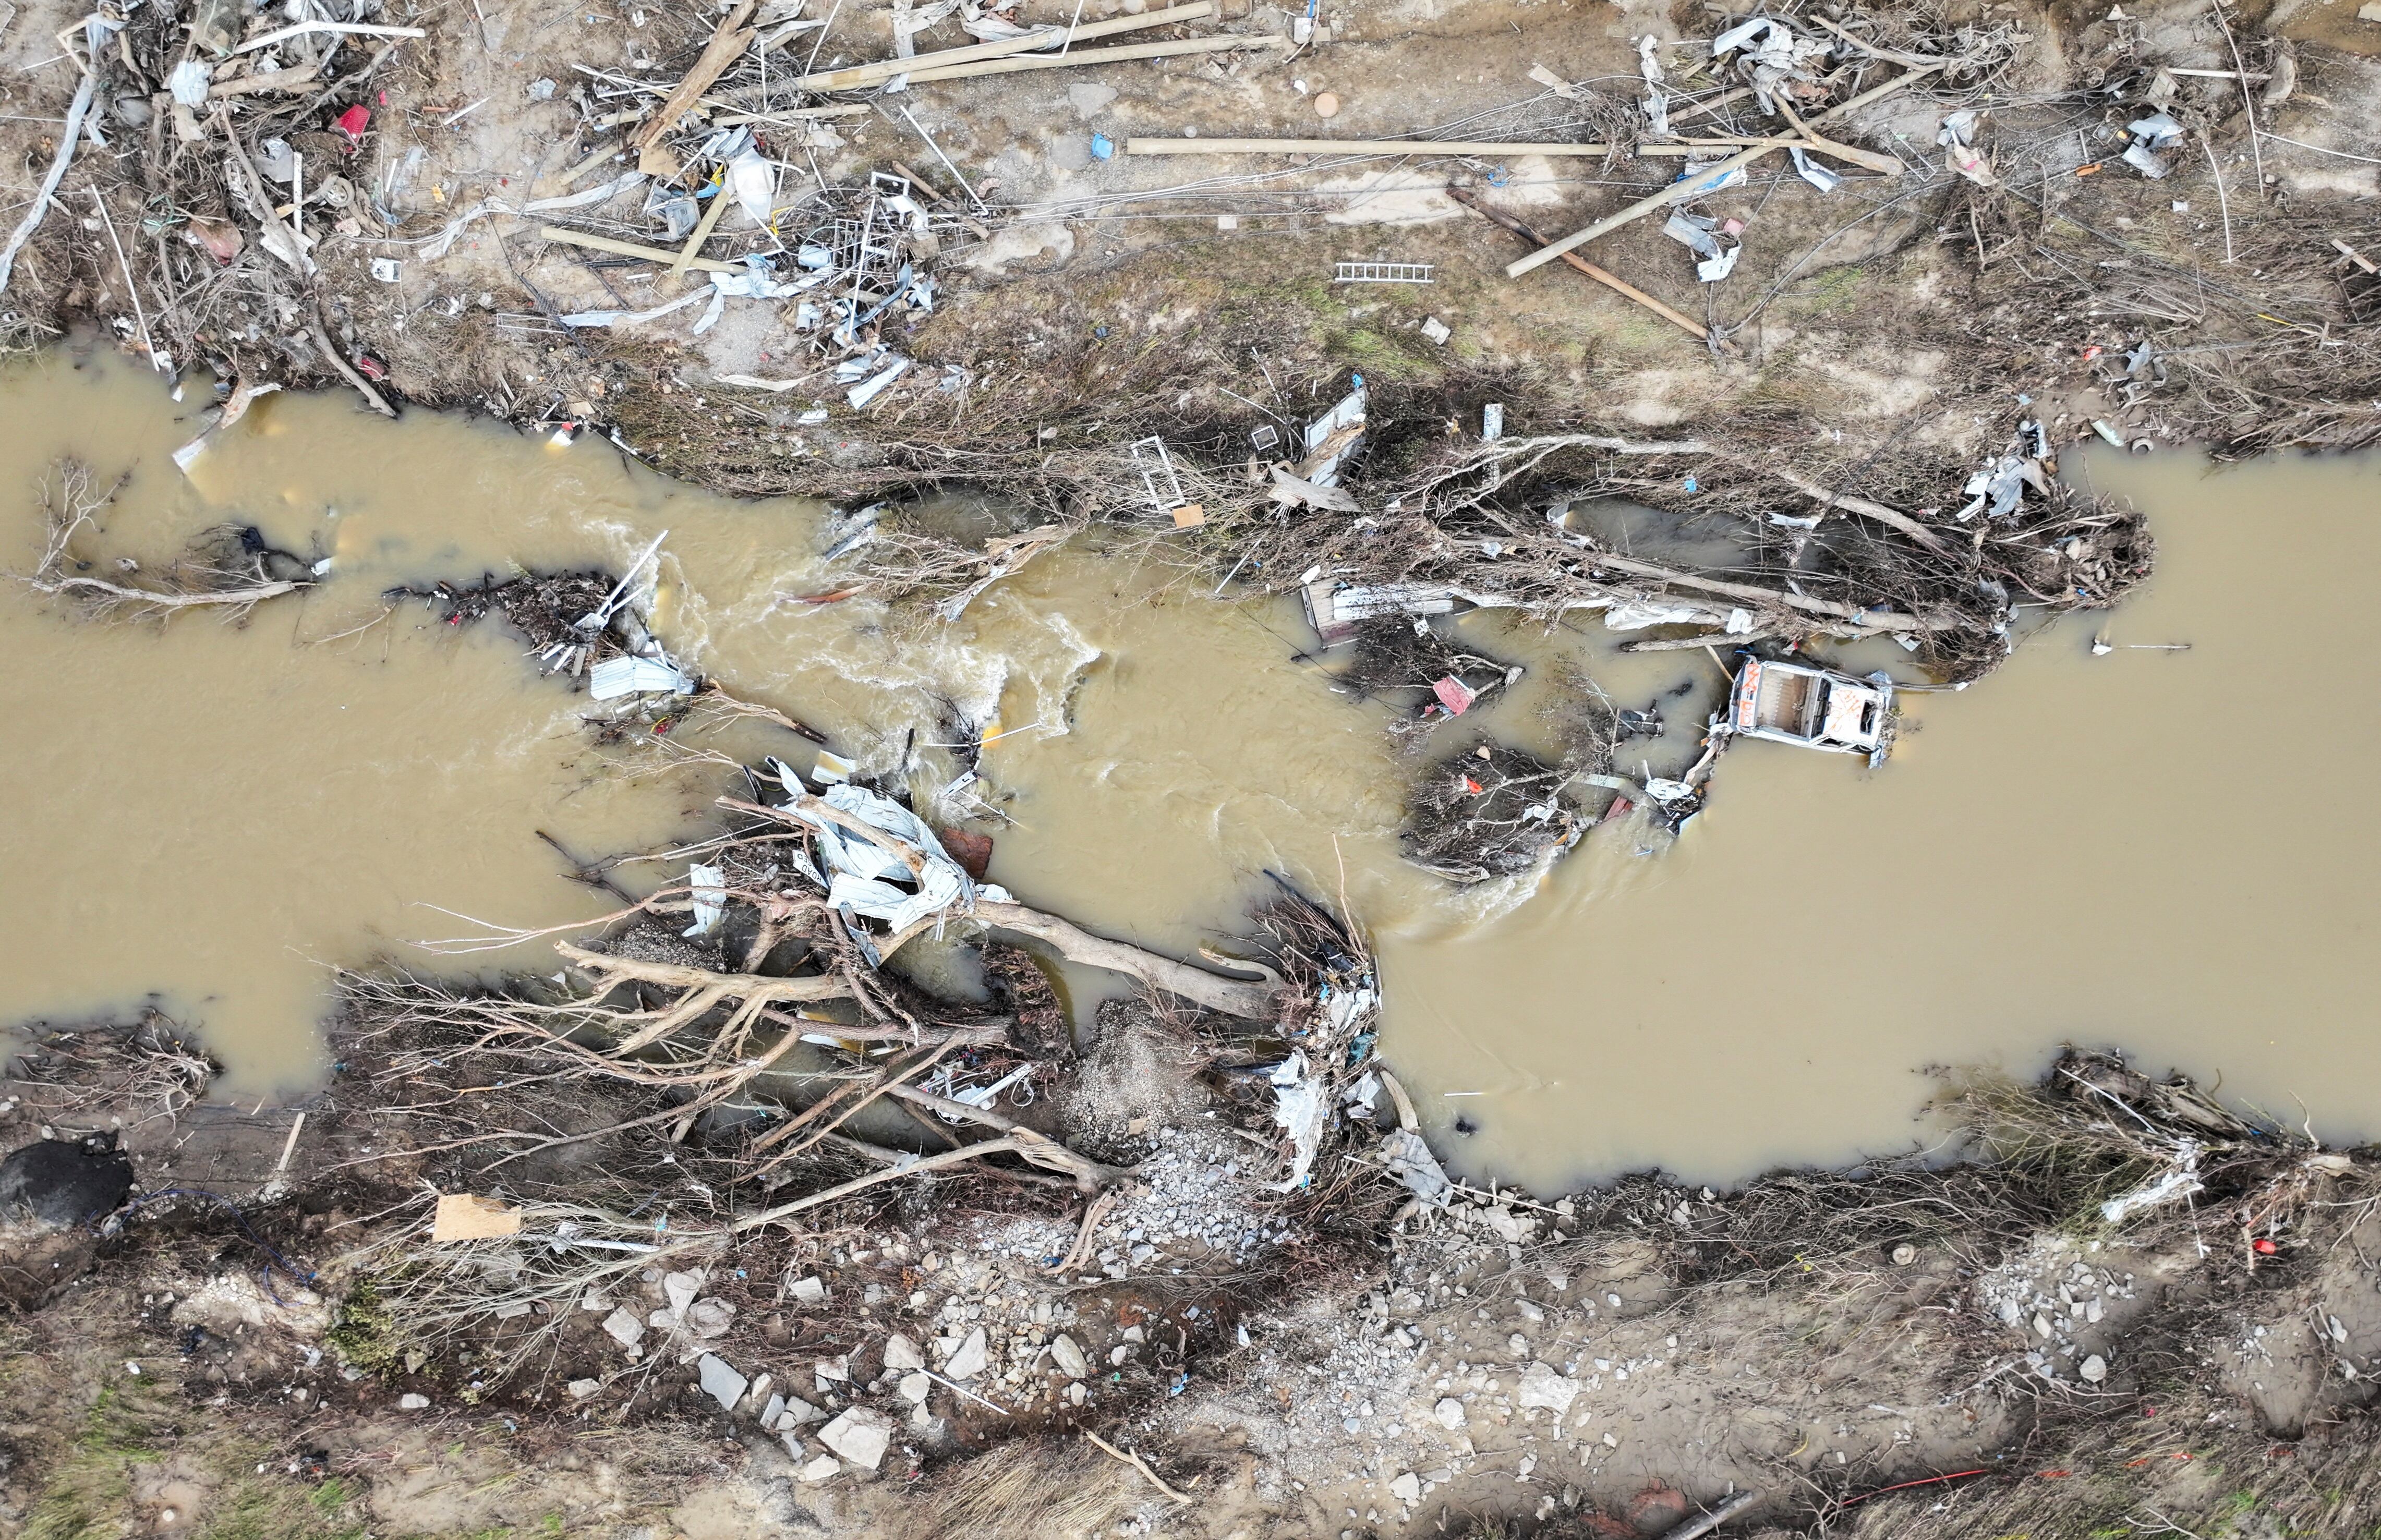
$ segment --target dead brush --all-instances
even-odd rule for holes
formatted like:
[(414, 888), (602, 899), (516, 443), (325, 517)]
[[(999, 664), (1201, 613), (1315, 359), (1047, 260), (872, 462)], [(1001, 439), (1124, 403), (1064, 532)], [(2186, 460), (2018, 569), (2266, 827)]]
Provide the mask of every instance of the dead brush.
[(12, 1058), (9, 1078), (18, 1086), (23, 1110), (46, 1121), (104, 1108), (130, 1130), (160, 1118), (172, 1122), (201, 1098), (222, 1069), (168, 1017), (151, 1009), (130, 1027), (97, 1026), (49, 1032)]
[(1110, 1457), (1083, 1438), (1016, 1438), (940, 1473), (922, 1497), (927, 1540), (1065, 1540), (1105, 1534), (1114, 1525), (1158, 1497), (1149, 1484), (1131, 1465)]
[[(39, 486), (47, 528), (43, 553), (33, 573), (21, 579), (34, 592), (68, 598), (91, 619), (159, 620), (179, 610), (211, 607), (233, 621), (243, 618), (257, 604), (313, 586), (308, 579), (269, 577), (267, 552), (235, 525), (205, 532), (145, 584), (89, 575), (100, 559), (76, 556), (74, 544), (123, 487), (123, 480), (97, 492), (88, 465), (67, 458), (55, 462)], [(142, 572), (140, 560), (119, 556), (112, 564), (120, 579)]]
[(1410, 796), (1399, 845), (1407, 860), (1453, 882), (1472, 884), (1527, 872), (1567, 845), (1581, 825), (1579, 815), (1563, 798), (1570, 776), (1527, 752), (1483, 739), (1422, 774)]
[[(518, 1204), (521, 1235), (433, 1243), (427, 1206), (409, 1223), (384, 1226), (370, 1241), (336, 1259), (341, 1275), (368, 1282), (391, 1325), (390, 1345), (446, 1363), (468, 1350), (474, 1381), (494, 1389), (548, 1378), (562, 1347), (561, 1329), (575, 1318), (583, 1301), (638, 1298), (640, 1277), (647, 1268), (702, 1269), (724, 1251), (724, 1239), (715, 1232), (677, 1237), (653, 1223), (581, 1203), (545, 1201)], [(619, 1372), (634, 1375), (666, 1361), (659, 1351), (645, 1363)]]

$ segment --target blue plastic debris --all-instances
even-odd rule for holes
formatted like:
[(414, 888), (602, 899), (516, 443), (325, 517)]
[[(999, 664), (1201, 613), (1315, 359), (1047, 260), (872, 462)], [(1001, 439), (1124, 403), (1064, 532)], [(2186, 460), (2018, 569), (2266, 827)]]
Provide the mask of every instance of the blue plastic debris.
[(1091, 141), (1091, 151), (1093, 157), (1098, 160), (1105, 161), (1111, 159), (1115, 153), (1115, 144), (1105, 133), (1094, 132)]
[(1698, 479), (1691, 475), (1684, 479), (1683, 490), (1691, 495), (1699, 491)]

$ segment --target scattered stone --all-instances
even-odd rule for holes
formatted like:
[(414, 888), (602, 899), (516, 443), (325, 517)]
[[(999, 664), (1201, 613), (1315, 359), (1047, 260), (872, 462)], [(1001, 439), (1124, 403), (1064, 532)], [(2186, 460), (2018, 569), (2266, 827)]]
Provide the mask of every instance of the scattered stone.
[[(771, 1395), (765, 1402), (760, 1419), (761, 1424), (764, 1431), (777, 1431), (777, 1425), (785, 1411), (787, 1399), (781, 1395)], [(757, 1384), (753, 1394), (759, 1393)], [(761, 1377), (764, 1382), (768, 1376), (764, 1375)]]
[(923, 1368), (925, 1361), (919, 1347), (905, 1335), (897, 1333), (889, 1338), (884, 1349), (884, 1365), (888, 1372), (902, 1373)]
[(1409, 1472), (1398, 1475), (1390, 1484), (1391, 1494), (1402, 1503), (1410, 1506), (1418, 1502), (1421, 1496), (1421, 1481), (1416, 1473)]
[(2107, 1365), (2104, 1358), (2095, 1354), (2086, 1357), (2078, 1371), (2082, 1378), (2088, 1383), (2098, 1384), (2106, 1379), (2107, 1373)]
[(799, 1473), (799, 1480), (808, 1484), (816, 1484), (831, 1479), (841, 1473), (841, 1464), (833, 1455), (821, 1455), (802, 1467)]
[(1581, 1387), (1577, 1380), (1564, 1375), (1545, 1362), (1532, 1362), (1520, 1376), (1517, 1395), (1519, 1407), (1550, 1410), (1559, 1417), (1566, 1414)]
[(689, 1331), (697, 1338), (707, 1339), (724, 1335), (731, 1324), (737, 1309), (731, 1302), (716, 1299), (700, 1299), (689, 1307), (685, 1314), (685, 1324)]
[(1459, 1400), (1452, 1397), (1440, 1399), (1434, 1409), (1434, 1415), (1442, 1427), (1450, 1431), (1460, 1429), (1465, 1425), (1467, 1419), (1465, 1409)]
[(944, 1373), (954, 1380), (966, 1380), (983, 1371), (988, 1362), (987, 1335), (983, 1327), (973, 1329), (946, 1363)]
[(1061, 1332), (1053, 1338), (1050, 1345), (1053, 1359), (1062, 1373), (1071, 1379), (1080, 1380), (1090, 1371), (1088, 1360), (1082, 1350), (1068, 1334)]
[[(1508, 1208), (1500, 1206), (1488, 1211), (1485, 1217), (1492, 1228), (1509, 1242), (1518, 1241), (1527, 1232), (1523, 1226), (1533, 1228), (1533, 1221), (1516, 1215)], [(1445, 346), (1451, 337), (1451, 329), (1435, 316), (1425, 317), (1421, 328), (1423, 336), (1435, 346)]]
[(906, 1375), (898, 1383), (897, 1388), (899, 1396), (914, 1404), (922, 1405), (931, 1394), (934, 1383), (932, 1376), (922, 1370)]
[(500, 1320), (513, 1319), (527, 1315), (531, 1313), (531, 1306), (529, 1302), (517, 1301), (499, 1305), (492, 1312), (494, 1318)]
[(1068, 104), (1079, 116), (1089, 118), (1107, 107), (1118, 94), (1117, 88), (1104, 85), (1083, 83), (1068, 86)]
[(603, 1321), (603, 1328), (624, 1348), (636, 1347), (647, 1331), (646, 1324), (624, 1308), (617, 1308)]
[(849, 1383), (849, 1355), (839, 1355), (834, 1358), (817, 1361), (813, 1367), (815, 1379), (823, 1386), (829, 1383)]
[(594, 1378), (580, 1378), (568, 1382), (568, 1392), (574, 1399), (584, 1399), (596, 1394), (602, 1389), (602, 1382)]
[(682, 1315), (699, 1295), (704, 1276), (696, 1272), (672, 1271), (662, 1279), (665, 1297), (673, 1314)]
[(894, 1424), (881, 1413), (865, 1407), (852, 1407), (841, 1413), (821, 1430), (818, 1438), (831, 1450), (854, 1465), (871, 1470), (876, 1469), (889, 1445)]
[(809, 1276), (795, 1281), (791, 1288), (791, 1293), (794, 1300), (801, 1304), (817, 1304), (823, 1302), (827, 1295), (824, 1281), (815, 1276)]
[(777, 1419), (779, 1431), (791, 1427), (799, 1427), (823, 1421), (828, 1416), (824, 1410), (800, 1397), (788, 1396)]
[(401, 1411), (417, 1411), (428, 1409), (432, 1403), (427, 1396), (418, 1393), (407, 1393), (399, 1398), (398, 1406)]
[(698, 1361), (701, 1388), (718, 1401), (724, 1411), (732, 1412), (746, 1391), (749, 1383), (746, 1377), (714, 1354), (703, 1353)]

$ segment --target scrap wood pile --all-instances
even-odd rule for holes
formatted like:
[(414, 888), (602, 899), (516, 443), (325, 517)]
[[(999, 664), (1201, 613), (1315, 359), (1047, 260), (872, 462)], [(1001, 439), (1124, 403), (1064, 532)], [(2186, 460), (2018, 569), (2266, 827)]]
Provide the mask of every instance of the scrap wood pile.
[[(1085, 1236), (1136, 1173), (1085, 1153), (1063, 1112), (1073, 1054), (1048, 985), (1019, 944), (1135, 978), (1220, 1066), (1218, 1082), (1252, 1094), (1245, 1118), (1279, 1155), (1264, 1182), (1281, 1194), (1311, 1191), (1379, 1087), (1370, 1065), (1377, 997), (1369, 959), (1328, 914), (1300, 899), (1262, 915), (1255, 963), (1214, 957), (1234, 978), (1102, 938), (973, 878), (939, 832), (897, 801), (846, 780), (812, 785), (771, 760), (756, 800), (726, 799), (727, 830), (671, 855), (686, 874), (604, 920), (601, 937), (555, 940), (562, 972), (465, 987), (397, 973), (347, 975), (338, 1116), (368, 1121), (374, 1143), (448, 1193), (479, 1193), (513, 1214), (506, 1229), (446, 1249), (428, 1212), (373, 1239), (348, 1265), (433, 1346), (480, 1341), (478, 1380), (492, 1387), (549, 1361), (570, 1300), (597, 1296), (655, 1266), (751, 1274), (751, 1304), (769, 1298), (788, 1263), (892, 1215), (911, 1230), (941, 1206), (1060, 1218), (1092, 1198)], [(913, 982), (903, 950), (983, 933), (990, 1005), (938, 997)], [(501, 932), (440, 945), (458, 957), (531, 937)]]

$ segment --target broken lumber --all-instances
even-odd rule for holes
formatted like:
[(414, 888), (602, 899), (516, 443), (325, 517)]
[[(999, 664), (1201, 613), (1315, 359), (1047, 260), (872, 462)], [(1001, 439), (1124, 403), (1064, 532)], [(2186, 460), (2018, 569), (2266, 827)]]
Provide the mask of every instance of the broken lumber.
[(1603, 156), (1613, 153), (1615, 146), (1605, 143), (1581, 142), (1554, 143), (1389, 139), (1378, 140), (1286, 139), (1261, 138), (1194, 139), (1133, 137), (1127, 139), (1124, 149), (1127, 155), (1218, 154), (1434, 154), (1514, 156), (1535, 153), (1557, 156)]
[[(540, 238), (612, 254), (641, 258), (666, 266), (678, 263), (680, 252), (649, 247), (559, 226), (546, 226), (539, 229)], [(732, 273), (739, 270), (733, 264), (698, 256), (688, 261), (686, 266), (707, 272)]]
[(796, 89), (812, 92), (851, 91), (876, 85), (906, 74), (914, 83), (921, 70), (933, 70), (1110, 35), (1204, 18), (1215, 14), (1213, 0), (1195, 0), (1191, 3), (1141, 16), (1128, 16), (1066, 28), (1052, 26), (1038, 28), (1018, 37), (939, 51), (905, 59), (884, 60), (802, 76), (790, 83)]
[[(1680, 312), (1632, 286), (1605, 269), (1568, 251), (1562, 257), (1569, 265), (1683, 329), (1699, 341), (1709, 341), (1706, 328)], [(1548, 243), (1545, 238), (1519, 218), (1490, 207), (1467, 189), (1451, 187), (1447, 191), (1452, 200), (1542, 248)]]
[(657, 141), (687, 113), (746, 48), (754, 34), (747, 23), (759, 0), (740, 0), (736, 8), (722, 19), (702, 55), (643, 128), (630, 137), (629, 144), (640, 152), (640, 168), (649, 175), (675, 177), (681, 169), (675, 155), (664, 150), (656, 156)]
[[(1506, 275), (1516, 279), (1579, 247), (1639, 218), (1695, 195), (1694, 187), (1707, 188), (1714, 180), (1774, 153), (1778, 145), (1763, 145), (1750, 148), (1708, 169), (1690, 182), (1674, 183), (1577, 232), (1506, 265)], [(1812, 117), (1809, 122), (1815, 125), (1839, 117), (1928, 76), (1942, 67), (1935, 66), (1912, 70)]]
[(1290, 46), (1287, 39), (1270, 35), (1252, 36), (1227, 34), (1214, 37), (1125, 45), (1100, 49), (1075, 49), (1065, 53), (1025, 55), (909, 73), (908, 80), (912, 85), (999, 74), (1249, 49), (1263, 49)]

